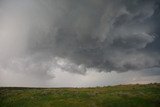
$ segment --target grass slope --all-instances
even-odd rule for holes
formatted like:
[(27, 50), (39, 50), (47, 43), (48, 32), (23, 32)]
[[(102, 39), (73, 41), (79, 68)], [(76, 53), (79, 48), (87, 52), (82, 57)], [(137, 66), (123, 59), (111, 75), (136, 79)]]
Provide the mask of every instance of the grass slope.
[(9, 88), (1, 87), (0, 90), (0, 107), (160, 107), (160, 83), (154, 83), (156, 84), (140, 85), (126, 85), (110, 86), (106, 87), (86, 88)]

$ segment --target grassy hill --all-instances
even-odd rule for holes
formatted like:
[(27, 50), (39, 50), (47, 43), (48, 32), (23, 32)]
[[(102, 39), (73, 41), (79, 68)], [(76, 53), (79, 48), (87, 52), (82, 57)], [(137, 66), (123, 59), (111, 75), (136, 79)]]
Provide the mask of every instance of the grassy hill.
[(133, 85), (121, 85), (104, 87), (86, 88), (17, 88), (11, 87), (13, 88), (1, 87), (0, 90), (0, 107), (160, 107), (160, 83), (154, 83), (156, 84), (138, 85), (139, 84)]

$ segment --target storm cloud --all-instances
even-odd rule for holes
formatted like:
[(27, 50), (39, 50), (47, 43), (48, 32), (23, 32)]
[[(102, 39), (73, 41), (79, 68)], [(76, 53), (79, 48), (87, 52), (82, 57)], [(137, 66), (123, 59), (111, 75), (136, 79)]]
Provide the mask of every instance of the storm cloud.
[[(84, 75), (88, 69), (94, 69), (98, 72), (102, 71), (107, 72), (114, 71), (118, 72), (135, 71), (137, 72), (143, 70), (147, 72), (147, 69), (159, 69), (160, 65), (160, 19), (160, 4), (159, 0), (107, 0), (31, 0), (1, 0), (0, 5), (0, 74), (5, 72), (22, 73), (26, 75), (33, 76), (33, 78), (39, 78), (43, 80), (49, 79), (54, 77), (54, 72), (61, 71), (65, 71)], [(160, 71), (156, 71), (156, 75), (160, 75)]]

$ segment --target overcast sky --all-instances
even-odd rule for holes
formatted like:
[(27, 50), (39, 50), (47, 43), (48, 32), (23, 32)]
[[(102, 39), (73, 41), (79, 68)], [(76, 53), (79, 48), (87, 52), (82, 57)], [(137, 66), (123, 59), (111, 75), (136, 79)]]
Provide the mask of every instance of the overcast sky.
[(98, 86), (135, 83), (143, 83), (160, 82), (160, 5), (160, 0), (0, 0), (0, 86), (49, 87), (77, 87)]

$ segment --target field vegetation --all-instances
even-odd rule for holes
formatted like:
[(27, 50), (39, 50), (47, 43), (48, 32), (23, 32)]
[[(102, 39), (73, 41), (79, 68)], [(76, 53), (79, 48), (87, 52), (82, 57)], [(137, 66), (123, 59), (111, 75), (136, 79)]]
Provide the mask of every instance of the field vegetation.
[(30, 88), (10, 87), (1, 87), (0, 90), (0, 107), (160, 107), (160, 83), (153, 83), (155, 84), (138, 85), (140, 84), (130, 85), (119, 85), (115, 86), (84, 88)]

